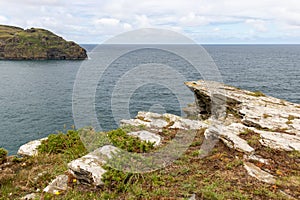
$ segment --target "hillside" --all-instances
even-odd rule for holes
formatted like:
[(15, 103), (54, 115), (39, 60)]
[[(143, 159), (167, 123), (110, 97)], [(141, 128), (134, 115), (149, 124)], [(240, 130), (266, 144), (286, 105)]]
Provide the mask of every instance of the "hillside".
[(81, 60), (87, 58), (86, 50), (84, 49), (74, 42), (70, 41), (67, 41), (60, 37), (49, 31), (44, 29), (34, 28), (27, 29), (25, 30), (21, 28), (12, 26), (0, 25), (0, 60)]
[(78, 130), (70, 130), (65, 133), (52, 134), (45, 138), (29, 142), (20, 147), (18, 153), (22, 157), (14, 156), (6, 156), (7, 152), (0, 148), (0, 199), (44, 199), (179, 199), (195, 200), (199, 199), (224, 200), (231, 199), (250, 200), (272, 199), (277, 200), (300, 199), (300, 105), (266, 95), (261, 92), (252, 92), (214, 82), (200, 80), (184, 83), (195, 93), (195, 103), (190, 105), (185, 111), (189, 118), (184, 118), (168, 113), (162, 114), (147, 112), (138, 112), (136, 118), (120, 120), (120, 129), (104, 132), (98, 132), (89, 127)]

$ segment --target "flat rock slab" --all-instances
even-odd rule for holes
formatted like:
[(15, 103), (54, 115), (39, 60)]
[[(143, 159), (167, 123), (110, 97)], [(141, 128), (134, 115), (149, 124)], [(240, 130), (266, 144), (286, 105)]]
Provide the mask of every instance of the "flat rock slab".
[(143, 131), (132, 132), (128, 133), (127, 134), (131, 136), (135, 136), (139, 138), (140, 140), (148, 142), (154, 143), (154, 146), (157, 146), (161, 144), (161, 137), (158, 135), (154, 133), (152, 133), (148, 131), (143, 130)]
[(258, 132), (260, 134), (261, 138), (259, 141), (262, 145), (267, 146), (274, 149), (279, 149), (287, 151), (291, 151), (295, 150), (300, 151), (300, 137), (295, 135), (291, 135), (283, 133), (273, 132), (256, 130), (256, 132)]
[(42, 144), (40, 143), (44, 140), (46, 140), (49, 138), (41, 138), (43, 139), (34, 140), (29, 142), (25, 144), (20, 147), (17, 153), (22, 156), (34, 156), (38, 154), (38, 147)]
[(192, 130), (198, 130), (202, 128), (207, 128), (208, 124), (203, 121), (186, 119), (175, 115), (166, 113), (167, 114), (160, 114), (149, 112), (138, 112), (138, 114), (135, 119), (123, 120), (119, 121), (121, 126), (127, 125), (138, 126), (142, 125), (148, 128), (153, 129), (162, 129), (167, 128), (171, 129)]
[(236, 124), (231, 125), (233, 126), (227, 126), (217, 125), (209, 127), (204, 133), (206, 137), (213, 135), (214, 136), (219, 138), (220, 139), (229, 147), (245, 153), (249, 153), (254, 152), (254, 148), (253, 148), (243, 139), (238, 136), (239, 132), (241, 129), (241, 127)]
[(48, 193), (55, 194), (56, 194), (60, 192), (65, 191), (68, 189), (68, 176), (66, 175), (60, 175), (56, 177), (43, 191)]
[(249, 175), (263, 182), (271, 184), (275, 184), (276, 181), (274, 176), (260, 169), (260, 168), (249, 162), (244, 162), (244, 167), (247, 171)]

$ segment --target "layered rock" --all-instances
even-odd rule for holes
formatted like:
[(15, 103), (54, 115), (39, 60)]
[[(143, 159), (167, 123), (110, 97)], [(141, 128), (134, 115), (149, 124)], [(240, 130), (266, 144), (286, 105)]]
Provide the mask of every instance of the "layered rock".
[(22, 28), (10, 26), (0, 25), (0, 60), (81, 60), (87, 58), (86, 50), (81, 47), (76, 43), (67, 41), (60, 37), (49, 31), (44, 29), (34, 28), (23, 30)]
[[(273, 97), (267, 96), (259, 92), (252, 92), (225, 85), (220, 83), (199, 80), (199, 81), (187, 82), (186, 85), (194, 92), (197, 112), (200, 117), (205, 109), (208, 111), (204, 114), (217, 119), (222, 127), (218, 127), (219, 133), (219, 137), (223, 140), (227, 140), (228, 144), (233, 143), (240, 146), (243, 142), (236, 137), (247, 129), (249, 129), (260, 135), (260, 143), (271, 148), (280, 149), (289, 151), (300, 150), (300, 128), (299, 124), (300, 120), (300, 105), (282, 100)], [(223, 118), (218, 118), (218, 115), (212, 109), (212, 107), (219, 108), (226, 110), (225, 117)], [(222, 101), (216, 101), (216, 99), (222, 99)], [(214, 105), (214, 102), (218, 102), (218, 105)], [(216, 128), (214, 135), (218, 132)], [(205, 98), (205, 101), (204, 101), (200, 98)], [(239, 141), (234, 142), (236, 139)]]
[[(225, 85), (225, 84), (208, 81), (199, 80), (185, 83), (195, 94), (195, 104), (186, 109), (188, 116), (193, 114), (200, 119), (208, 119), (211, 125), (204, 133), (206, 137), (217, 137), (222, 141), (230, 148), (244, 153), (244, 166), (249, 175), (267, 183), (274, 184), (277, 178), (250, 162), (251, 161), (259, 162), (263, 165), (268, 165), (269, 160), (264, 158), (260, 155), (257, 155), (255, 147), (257, 143), (271, 149), (283, 151), (300, 151), (300, 128), (299, 124), (300, 118), (300, 105), (271, 97), (267, 96), (260, 92), (252, 92)], [(248, 134), (252, 137), (250, 141), (246, 141), (243, 137)]]

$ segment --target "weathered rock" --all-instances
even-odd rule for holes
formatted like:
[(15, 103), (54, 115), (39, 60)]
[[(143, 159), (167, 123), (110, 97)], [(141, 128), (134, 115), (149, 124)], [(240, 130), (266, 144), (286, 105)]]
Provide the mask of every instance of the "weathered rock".
[(138, 126), (142, 125), (148, 128), (155, 129), (157, 130), (165, 128), (174, 129), (178, 129), (189, 130), (187, 129), (197, 130), (203, 128), (207, 128), (208, 126), (207, 122), (197, 120), (193, 120), (187, 119), (171, 114), (165, 113), (167, 114), (160, 114), (148, 112), (138, 112), (138, 114), (135, 119), (125, 120), (121, 120), (120, 123), (121, 126), (127, 125)]
[(261, 181), (266, 183), (273, 184), (277, 181), (276, 180), (274, 176), (260, 169), (260, 168), (249, 162), (244, 162), (244, 167), (247, 171), (249, 175)]
[(265, 159), (262, 157), (258, 155), (252, 154), (248, 155), (244, 155), (244, 159), (246, 160), (253, 161), (257, 161), (264, 164), (269, 164), (269, 160)]
[(82, 157), (72, 161), (68, 164), (69, 170), (78, 180), (88, 184), (98, 185), (102, 185), (103, 184), (102, 179), (102, 175), (107, 171), (102, 168), (103, 164), (105, 164), (107, 160), (111, 158), (112, 154), (117, 152), (117, 148), (110, 145), (106, 145)]
[[(295, 150), (300, 150), (300, 105), (292, 103), (272, 97), (266, 96), (264, 94), (256, 92), (252, 92), (235, 88), (219, 83), (207, 81), (200, 81), (194, 82), (187, 82), (186, 84), (195, 94), (195, 99), (199, 115), (204, 110), (208, 110), (207, 114), (213, 114), (209, 110), (212, 106), (211, 104), (217, 96), (222, 96), (225, 101), (221, 101), (218, 103), (223, 103), (227, 109), (227, 114), (232, 114), (237, 118), (236, 121), (241, 121), (238, 123), (230, 123), (233, 119), (227, 118), (221, 123), (226, 124), (230, 124), (229, 126), (223, 127), (224, 133), (222, 134), (224, 142), (228, 141), (228, 138), (240, 140), (235, 135), (246, 128), (250, 129), (260, 134), (261, 138), (260, 142), (264, 145), (273, 148), (286, 150), (290, 151)], [(270, 131), (263, 131), (260, 129), (266, 129)]]
[(265, 131), (259, 130), (255, 130), (255, 132), (259, 133), (261, 138), (259, 141), (262, 145), (275, 149), (279, 149), (287, 151), (291, 151), (295, 150), (300, 151), (300, 138), (299, 136), (282, 133), (276, 132)]
[(148, 131), (139, 131), (135, 132), (132, 132), (128, 133), (128, 135), (135, 136), (139, 138), (140, 140), (148, 142), (154, 143), (154, 146), (156, 146), (160, 145), (161, 141), (161, 137), (158, 135), (154, 133), (152, 133)]
[(22, 156), (34, 156), (38, 154), (38, 148), (41, 144), (41, 143), (43, 140), (47, 140), (47, 138), (42, 138), (42, 139), (31, 141), (25, 144), (20, 147), (17, 153)]
[(66, 191), (68, 188), (68, 176), (66, 175), (60, 175), (56, 177), (43, 191), (48, 193), (55, 194), (59, 193), (63, 191)]
[(21, 198), (21, 200), (33, 200), (38, 198), (36, 197), (38, 197), (36, 193), (30, 193), (32, 194), (28, 194)]
[(216, 125), (215, 125), (208, 128), (204, 133), (206, 137), (210, 135), (213, 135), (217, 137), (223, 141), (228, 147), (233, 148), (237, 150), (242, 152), (249, 153), (253, 152), (255, 150), (249, 145), (248, 145), (247, 141), (246, 141), (238, 136), (240, 130), (242, 129), (243, 125), (241, 124), (239, 125), (234, 123), (228, 126)]
[[(289, 133), (293, 133), (300, 136), (300, 105), (271, 97), (257, 92), (252, 92), (236, 88), (219, 83), (210, 81), (199, 81), (189, 82), (185, 83), (195, 94), (195, 101), (198, 109), (198, 113), (201, 114), (205, 110), (207, 115), (212, 113), (211, 109), (212, 105), (218, 95), (218, 99), (222, 99), (224, 100), (217, 103), (224, 104), (227, 110), (227, 114), (231, 113), (238, 117), (243, 124), (252, 127), (274, 130), (279, 129), (284, 130)], [(215, 107), (219, 108), (221, 105)]]

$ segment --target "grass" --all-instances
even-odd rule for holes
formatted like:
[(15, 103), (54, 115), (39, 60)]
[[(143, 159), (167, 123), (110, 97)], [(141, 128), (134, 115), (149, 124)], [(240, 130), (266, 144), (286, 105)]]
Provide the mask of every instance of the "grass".
[(78, 45), (73, 42), (69, 42), (64, 40), (60, 37), (56, 35), (49, 31), (42, 29), (33, 28), (25, 30), (15, 27), (8, 26), (4, 26), (0, 25), (0, 43), (5, 44), (4, 58), (7, 59), (84, 59), (84, 54), (83, 50)]
[[(232, 199), (286, 199), (278, 190), (289, 190), (291, 195), (299, 195), (299, 167), (296, 161), (299, 157), (299, 152), (291, 152), (289, 157), (284, 157), (286, 152), (266, 152), (262, 147), (258, 147), (257, 153), (266, 154), (262, 155), (267, 158), (274, 157), (274, 163), (270, 166), (262, 166), (268, 169), (274, 174), (279, 169), (285, 176), (274, 186), (259, 182), (255, 179), (247, 175), (243, 165), (243, 154), (238, 152), (233, 151), (220, 142), (215, 147), (209, 156), (201, 159), (197, 156), (203, 140), (203, 131), (199, 131), (188, 150), (179, 158), (169, 165), (161, 169), (146, 173), (139, 174), (120, 171), (106, 166), (107, 173), (103, 177), (104, 185), (101, 187), (96, 187), (78, 184), (77, 182), (72, 182), (68, 184), (71, 189), (58, 195), (54, 195), (38, 192), (38, 198), (45, 199), (187, 199), (194, 193), (198, 199), (215, 199), (219, 200)], [(84, 149), (79, 139), (80, 131), (72, 130), (65, 133), (60, 133), (55, 136), (49, 136), (48, 142), (43, 143), (40, 152), (36, 157), (16, 159), (13, 156), (7, 159), (14, 163), (11, 167), (7, 168), (0, 175), (0, 199), (17, 199), (27, 194), (41, 190), (52, 180), (58, 175), (66, 172), (68, 162), (75, 157), (82, 156), (81, 152), (75, 149)], [(135, 141), (136, 138), (127, 137), (124, 135), (125, 131), (121, 129), (108, 132), (109, 138), (121, 147), (128, 150), (127, 145), (131, 145), (130, 149), (135, 152), (140, 152), (140, 142)], [(241, 136), (246, 137), (250, 137), (256, 134), (246, 129)], [(92, 138), (103, 138), (104, 134), (91, 131), (93, 136), (100, 135)], [(66, 140), (72, 140), (72, 144), (65, 141)]]

